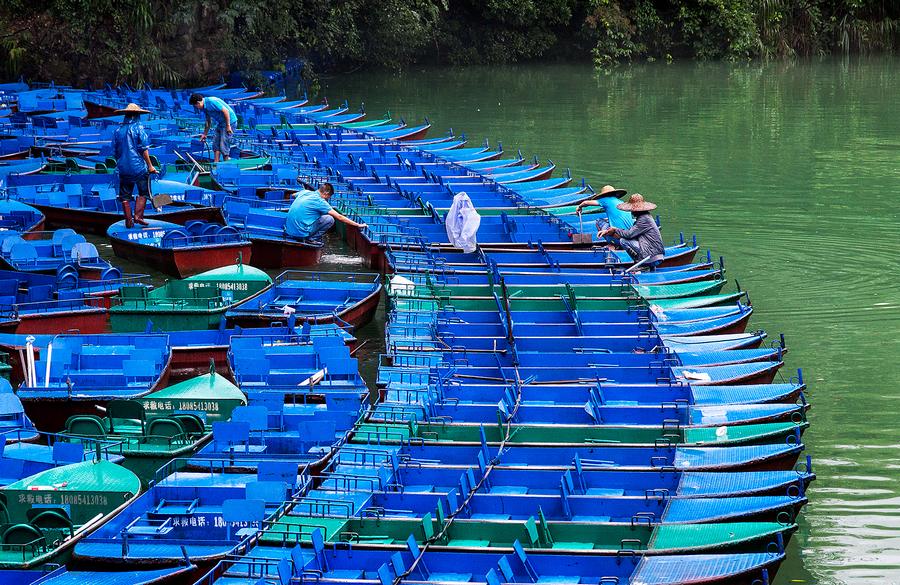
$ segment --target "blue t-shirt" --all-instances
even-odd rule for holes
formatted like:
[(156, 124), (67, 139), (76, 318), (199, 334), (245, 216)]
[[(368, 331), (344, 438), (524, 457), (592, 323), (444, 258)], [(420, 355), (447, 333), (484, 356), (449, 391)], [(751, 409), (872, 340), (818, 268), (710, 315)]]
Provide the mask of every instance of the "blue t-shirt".
[(297, 238), (306, 238), (311, 234), (314, 223), (322, 216), (327, 214), (332, 210), (332, 206), (316, 191), (302, 190), (297, 195), (289, 208), (285, 228), (285, 232), (290, 236)]
[(147, 175), (148, 169), (142, 154), (149, 149), (149, 137), (143, 125), (138, 120), (129, 120), (121, 123), (114, 133), (112, 142), (117, 171), (120, 176), (132, 178)]
[(233, 130), (237, 123), (237, 117), (232, 107), (223, 100), (214, 96), (204, 97), (203, 110), (207, 118), (214, 122), (220, 126), (224, 126), (225, 122), (225, 116), (222, 111), (223, 106), (228, 112)]

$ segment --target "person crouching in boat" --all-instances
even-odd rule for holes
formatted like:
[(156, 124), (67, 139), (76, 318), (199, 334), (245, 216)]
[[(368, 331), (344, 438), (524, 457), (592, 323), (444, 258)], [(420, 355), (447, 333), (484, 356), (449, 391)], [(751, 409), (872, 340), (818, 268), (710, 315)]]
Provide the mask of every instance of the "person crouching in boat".
[[(124, 119), (113, 134), (113, 150), (119, 182), (118, 198), (121, 204), (125, 218), (126, 228), (132, 228), (135, 222), (143, 226), (149, 225), (144, 219), (144, 212), (150, 193), (150, 175), (158, 172), (151, 161), (149, 151), (149, 135), (140, 121), (140, 115), (150, 113), (131, 102), (126, 108), (114, 111), (118, 115), (125, 115)], [(136, 186), (138, 193), (137, 201), (135, 203), (133, 193)]]
[(367, 225), (363, 223), (358, 223), (350, 219), (333, 209), (329, 202), (334, 192), (333, 186), (326, 182), (320, 185), (317, 191), (302, 190), (297, 193), (289, 209), (285, 227), (285, 234), (289, 237), (307, 242), (313, 245), (321, 245), (325, 233), (334, 225), (336, 220), (351, 226), (362, 229)]
[(189, 104), (205, 115), (205, 128), (199, 140), (205, 142), (213, 121), (216, 120), (216, 125), (213, 143), (214, 162), (219, 162), (220, 157), (224, 160), (230, 160), (230, 152), (233, 141), (234, 128), (237, 124), (237, 117), (233, 108), (220, 98), (212, 96), (206, 97), (195, 92), (189, 99)]
[(650, 270), (656, 268), (662, 261), (664, 257), (664, 246), (659, 228), (649, 212), (656, 209), (656, 205), (643, 199), (642, 195), (636, 193), (631, 195), (628, 202), (616, 205), (619, 210), (631, 212), (634, 219), (633, 225), (627, 229), (609, 227), (598, 232), (598, 238), (607, 237), (614, 243), (626, 251), (636, 264)]

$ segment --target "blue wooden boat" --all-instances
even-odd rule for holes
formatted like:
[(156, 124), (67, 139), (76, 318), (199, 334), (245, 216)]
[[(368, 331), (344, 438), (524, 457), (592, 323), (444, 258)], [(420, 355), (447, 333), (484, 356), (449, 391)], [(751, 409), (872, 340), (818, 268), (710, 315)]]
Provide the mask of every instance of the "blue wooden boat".
[(22, 272), (34, 272), (57, 275), (62, 267), (69, 266), (73, 267), (81, 278), (100, 279), (102, 273), (107, 272), (107, 277), (122, 274), (101, 256), (95, 245), (86, 241), (85, 237), (67, 228), (49, 232), (34, 232), (32, 238), (24, 239), (18, 234), (5, 236), (0, 243), (0, 262), (10, 269)]
[(46, 164), (42, 159), (30, 159), (28, 160), (16, 160), (0, 162), (0, 181), (7, 180), (11, 177), (18, 176), (33, 175), (41, 172), (45, 168)]
[(292, 337), (280, 338), (273, 336), (233, 336), (231, 340), (229, 359), (237, 384), (246, 392), (257, 391), (270, 391), (302, 394), (314, 391), (320, 392), (339, 393), (360, 396), (369, 391), (359, 373), (356, 359), (351, 357), (348, 349), (341, 339), (335, 336), (313, 337), (310, 343), (301, 343)]
[(394, 130), (383, 130), (380, 126), (375, 129), (366, 129), (365, 133), (378, 139), (393, 140), (404, 142), (414, 141), (424, 139), (431, 127), (430, 123), (409, 127), (404, 125), (402, 128)]
[[(282, 324), (273, 324), (268, 327), (251, 328), (227, 327), (223, 318), (220, 322), (220, 326), (215, 329), (158, 331), (152, 324), (145, 333), (156, 333), (168, 335), (171, 349), (170, 376), (178, 380), (197, 375), (208, 369), (211, 359), (219, 371), (231, 375), (227, 356), (231, 339), (234, 335), (242, 335), (283, 340), (291, 339), (299, 343), (309, 343), (314, 336), (337, 336), (352, 350), (358, 341), (340, 324), (308, 324), (297, 325), (295, 320), (289, 318)], [(0, 333), (0, 350), (10, 353), (13, 370), (12, 380), (17, 384), (25, 379), (18, 355), (26, 346), (28, 336), (34, 337), (35, 347), (45, 347), (53, 338), (54, 334), (24, 334)], [(116, 333), (100, 334), (101, 338), (120, 335)]]
[(29, 205), (13, 199), (0, 199), (0, 235), (7, 232), (16, 233), (27, 239), (33, 238), (32, 233), (42, 231), (44, 226), (44, 215), (37, 209)]
[(350, 324), (354, 328), (360, 328), (372, 320), (379, 303), (382, 288), (380, 275), (354, 273), (332, 272), (322, 273), (287, 271), (275, 278), (272, 284), (258, 295), (230, 309), (225, 316), (232, 323), (243, 327), (262, 326), (283, 321), (290, 315), (298, 321), (325, 324), (337, 321)]
[(177, 567), (149, 570), (132, 570), (116, 573), (112, 572), (87, 570), (77, 571), (70, 571), (64, 566), (51, 571), (43, 570), (4, 570), (4, 578), (7, 585), (80, 585), (86, 583), (103, 583), (103, 585), (159, 585), (185, 578), (197, 569), (194, 565), (182, 565)]
[(197, 221), (189, 221), (184, 226), (164, 221), (149, 219), (147, 227), (137, 226), (128, 229), (122, 220), (109, 227), (107, 234), (111, 240), (114, 253), (119, 257), (146, 264), (178, 278), (184, 278), (212, 269), (235, 264), (236, 259), (249, 264), (251, 260), (251, 242), (233, 226)]
[(405, 574), (412, 561), (421, 557), (414, 578), (429, 582), (464, 582), (493, 585), (503, 582), (598, 582), (602, 579), (623, 584), (683, 585), (689, 583), (728, 583), (749, 582), (775, 571), (784, 558), (784, 552), (723, 554), (674, 555), (655, 557), (626, 554), (619, 558), (594, 555), (560, 554), (549, 553), (528, 555), (517, 541), (516, 551), (512, 554), (467, 551), (453, 552), (422, 551), (417, 544), (411, 543), (408, 550), (352, 550), (348, 547), (326, 552), (323, 538), (319, 536), (313, 549), (297, 547), (290, 551), (280, 546), (252, 546), (247, 552), (247, 557), (223, 562), (200, 581), (201, 585), (253, 584), (262, 581), (288, 585), (294, 575), (316, 572), (322, 582), (345, 585), (363, 585), (374, 580), (364, 580), (365, 575), (380, 576), (375, 582), (387, 585), (399, 574)]
[[(185, 555), (194, 563), (207, 563), (220, 560), (233, 550), (247, 535), (259, 529), (264, 521), (280, 512), (285, 502), (307, 487), (309, 477), (298, 474), (298, 464), (288, 461), (269, 460), (260, 462), (254, 473), (227, 473), (220, 471), (176, 471), (181, 461), (175, 460), (161, 471), (164, 475), (136, 500), (109, 522), (80, 541), (74, 551), (74, 560), (94, 566), (107, 566), (120, 569), (133, 566), (150, 567), (176, 566), (184, 563)], [(258, 510), (255, 527), (248, 527), (230, 518), (237, 512), (236, 507), (251, 507), (260, 499), (264, 504)]]
[(8, 333), (57, 333), (61, 331), (76, 330), (87, 333), (106, 332), (108, 321), (108, 302), (103, 295), (115, 293), (123, 282), (117, 278), (111, 281), (97, 280), (96, 295), (89, 292), (83, 287), (76, 274), (70, 274), (71, 278), (57, 278), (52, 276), (5, 271), (0, 271), (0, 331)]
[(240, 230), (252, 242), (252, 265), (262, 268), (299, 268), (316, 265), (322, 257), (323, 245), (293, 239), (285, 235), (284, 228), (287, 217), (286, 210), (254, 206), (253, 202), (227, 197), (222, 208), (228, 224)]
[(329, 393), (318, 403), (301, 403), (285, 404), (285, 394), (271, 392), (259, 393), (250, 392), (250, 405), (235, 409), (231, 421), (213, 423), (212, 441), (200, 450), (187, 464), (187, 470), (225, 470), (232, 473), (254, 473), (267, 462), (279, 462), (292, 465), (294, 469), (304, 466), (319, 468), (360, 417), (360, 396), (340, 396)]
[(74, 414), (96, 414), (98, 409), (111, 400), (139, 398), (165, 385), (168, 376), (171, 351), (167, 335), (127, 335), (81, 336), (56, 335), (46, 347), (36, 346), (41, 350), (30, 368), (31, 376), (16, 390), (28, 414), (40, 429), (50, 431), (62, 429), (67, 418)]
[[(66, 176), (44, 175), (13, 175), (8, 178), (10, 196), (32, 206), (45, 215), (47, 226), (76, 229), (81, 232), (105, 234), (109, 226), (121, 219), (121, 207), (118, 201), (114, 175), (72, 175)], [(222, 222), (223, 218), (219, 208), (200, 205), (165, 205), (159, 213), (150, 205), (145, 212), (147, 219), (156, 219), (182, 224), (191, 220)]]

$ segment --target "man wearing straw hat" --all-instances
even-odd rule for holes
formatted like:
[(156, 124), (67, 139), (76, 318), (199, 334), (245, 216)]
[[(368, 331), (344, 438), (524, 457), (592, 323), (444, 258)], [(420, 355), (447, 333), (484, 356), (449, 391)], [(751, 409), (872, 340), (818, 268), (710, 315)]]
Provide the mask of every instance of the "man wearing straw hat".
[(598, 237), (608, 237), (623, 248), (636, 263), (651, 270), (660, 264), (664, 257), (664, 246), (658, 226), (649, 212), (656, 209), (656, 205), (643, 199), (642, 195), (635, 193), (630, 196), (628, 202), (618, 204), (617, 209), (631, 213), (634, 219), (633, 225), (627, 229), (609, 227), (600, 231)]
[[(136, 104), (130, 102), (125, 109), (116, 110), (116, 115), (124, 115), (124, 119), (114, 133), (112, 142), (117, 171), (119, 178), (119, 198), (125, 218), (126, 227), (131, 228), (135, 222), (143, 226), (148, 225), (143, 216), (147, 200), (150, 196), (150, 175), (157, 172), (151, 161), (149, 151), (149, 137), (139, 118), (140, 115), (150, 113)], [(138, 197), (133, 211), (131, 206), (134, 201), (133, 192), (137, 186)]]
[(621, 203), (620, 198), (626, 196), (627, 190), (616, 188), (610, 185), (605, 185), (594, 198), (580, 202), (576, 208), (576, 213), (580, 216), (584, 211), (584, 207), (598, 206), (602, 207), (606, 215), (605, 223), (598, 220), (597, 225), (598, 231), (609, 226), (615, 227), (626, 228), (630, 227), (632, 223), (631, 216), (628, 214), (617, 210), (617, 205)]

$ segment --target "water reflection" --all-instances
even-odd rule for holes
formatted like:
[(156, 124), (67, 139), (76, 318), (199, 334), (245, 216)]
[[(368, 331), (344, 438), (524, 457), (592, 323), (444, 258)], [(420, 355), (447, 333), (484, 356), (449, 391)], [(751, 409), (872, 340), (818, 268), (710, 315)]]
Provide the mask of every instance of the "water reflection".
[(899, 60), (889, 58), (738, 66), (715, 64), (646, 65), (598, 76), (586, 65), (552, 65), (416, 71), (401, 75), (365, 73), (325, 80), (328, 97), (364, 103), (373, 116), (389, 110), (412, 120), (430, 116), (437, 132), (466, 131), (472, 143), (501, 140), (505, 149), (549, 158), (596, 186), (610, 183), (640, 192), (659, 204), (665, 236), (697, 232), (703, 244), (726, 257), (729, 275), (750, 291), (756, 308), (753, 326), (788, 334), (788, 369), (801, 366), (810, 385), (812, 426), (806, 436), (818, 476), (798, 534), (791, 540), (789, 560), (778, 574), (777, 583), (900, 583), (900, 462), (897, 390), (900, 385), (900, 278), (900, 217), (895, 200), (900, 192), (900, 121), (897, 111)]

